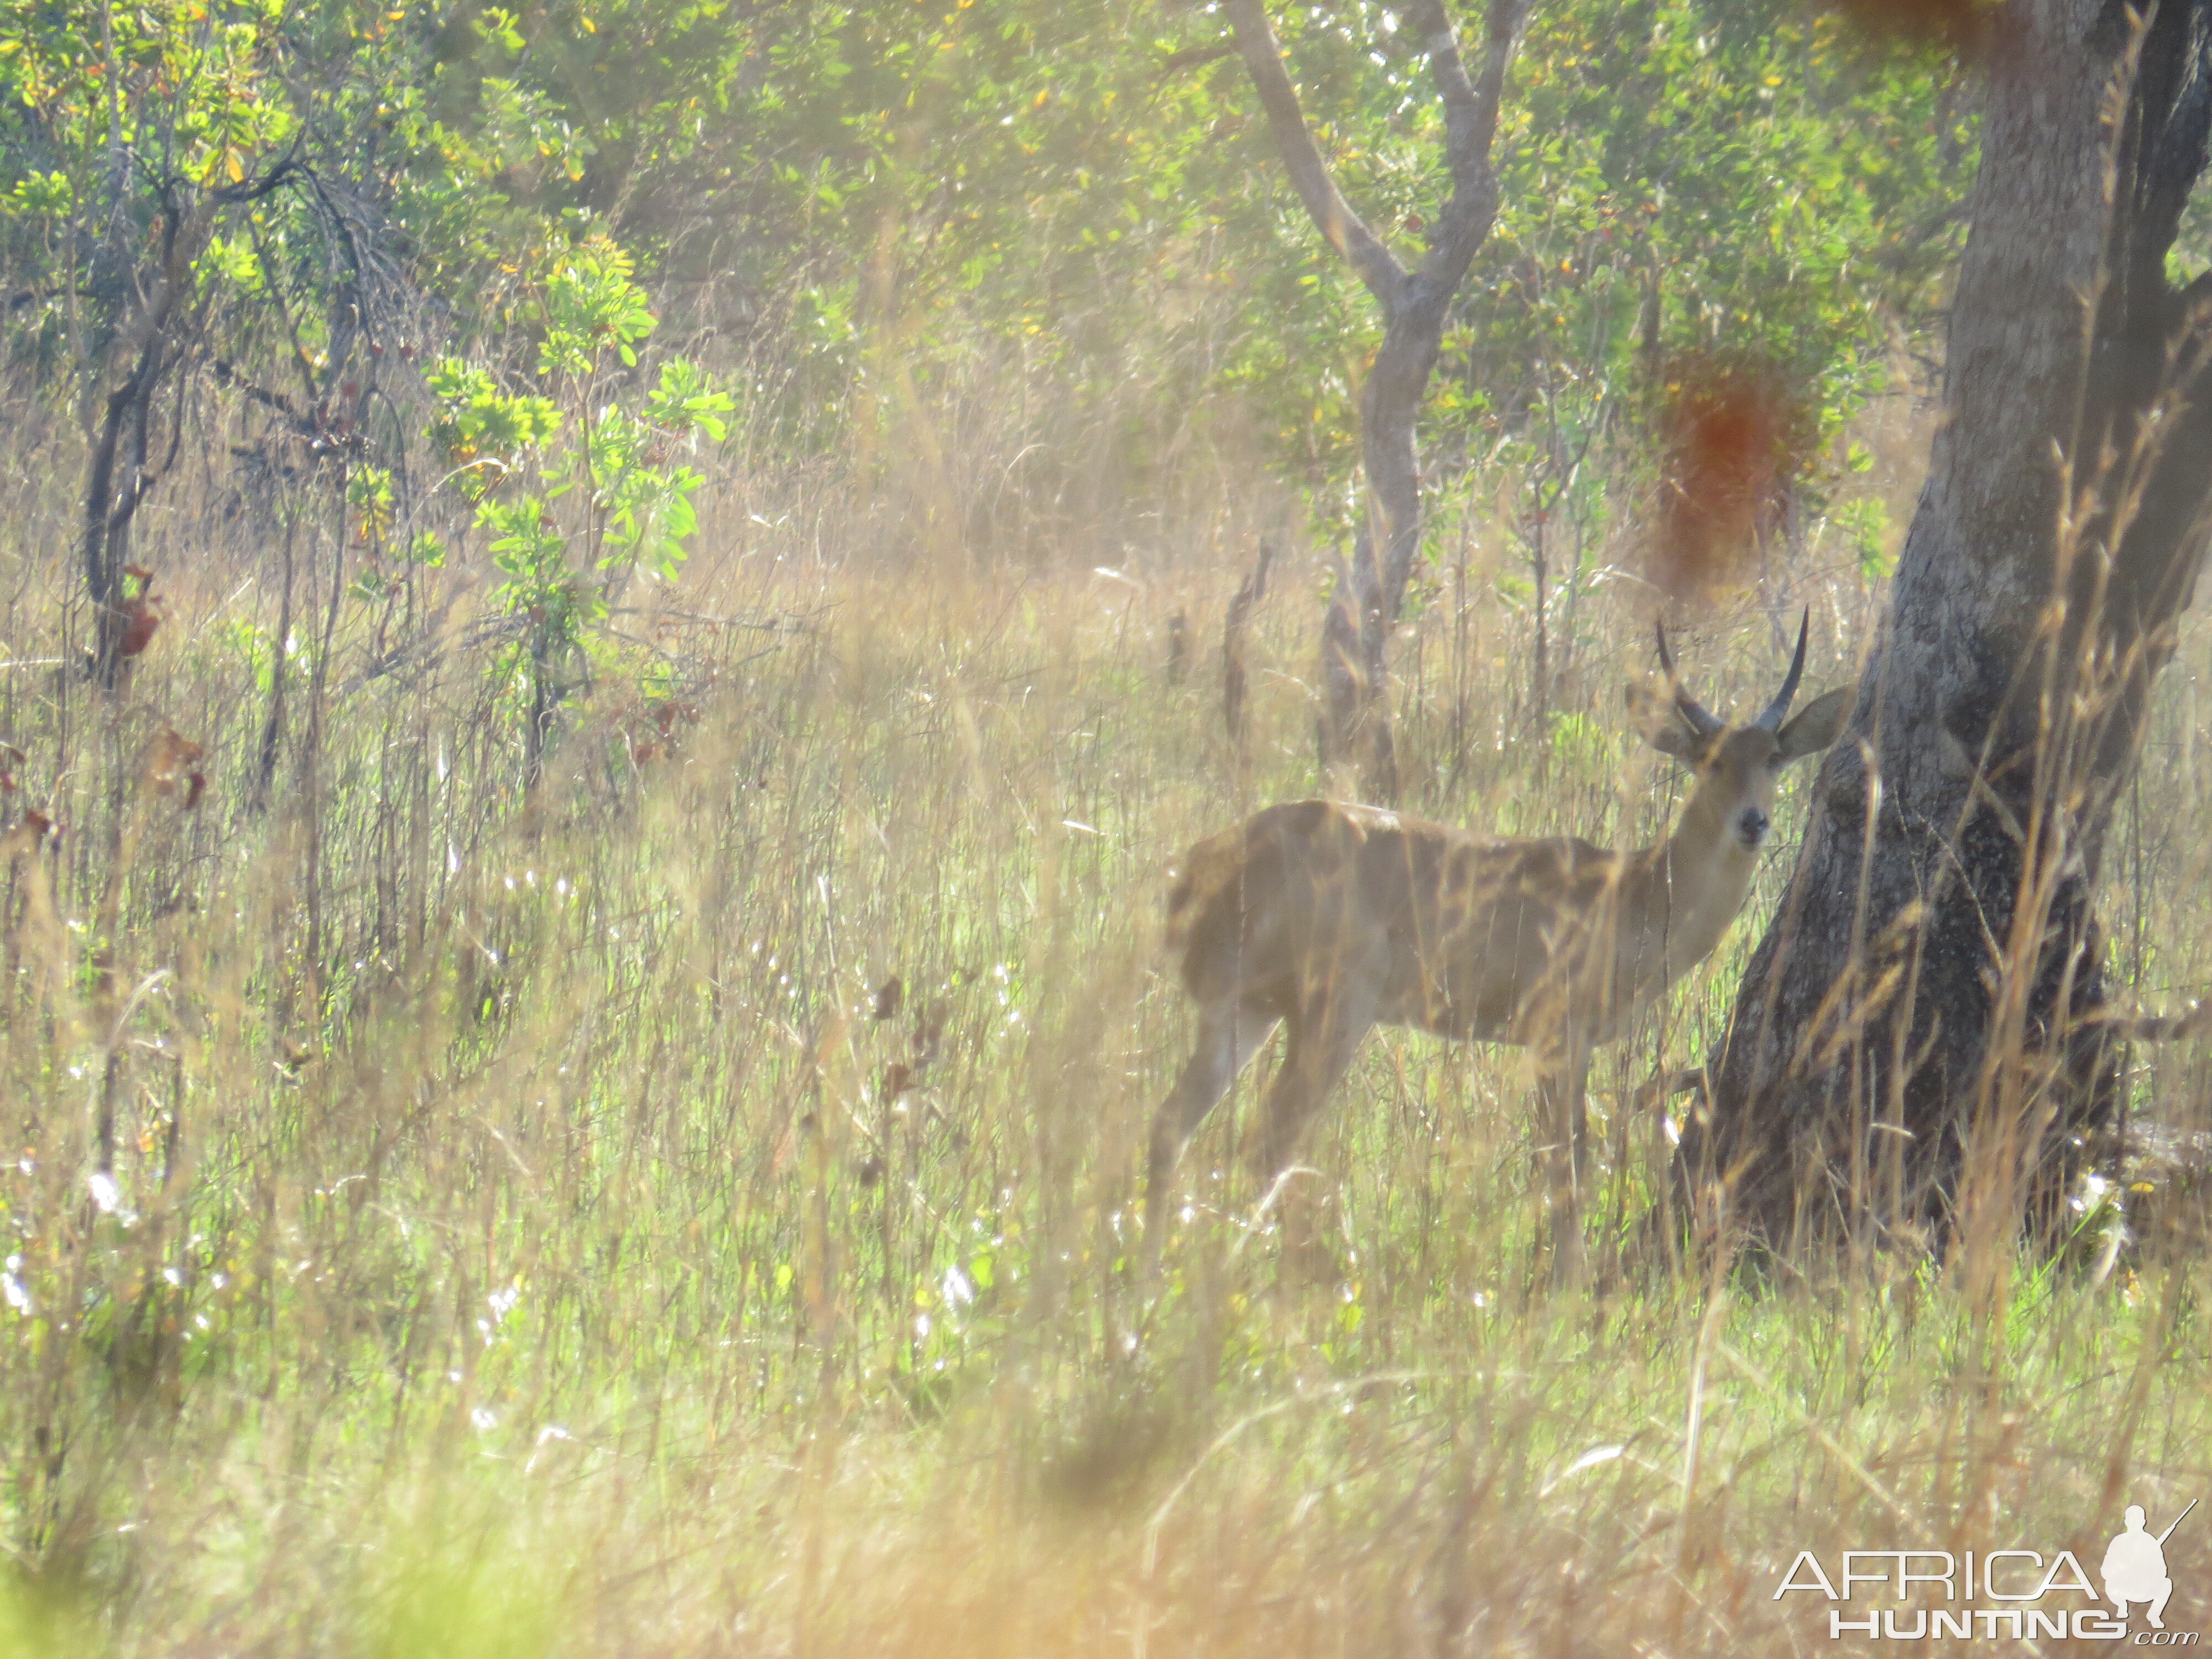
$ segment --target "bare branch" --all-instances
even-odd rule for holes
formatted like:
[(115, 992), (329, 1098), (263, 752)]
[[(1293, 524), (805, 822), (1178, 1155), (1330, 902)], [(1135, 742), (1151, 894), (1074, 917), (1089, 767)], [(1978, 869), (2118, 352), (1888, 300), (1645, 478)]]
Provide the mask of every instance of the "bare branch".
[(1232, 41), (1200, 47), (1188, 48), (1170, 53), (1160, 61), (1158, 74), (1164, 80), (1182, 70), (1210, 64), (1236, 54), (1238, 49)]
[(1227, 732), (1242, 765), (1246, 758), (1246, 702), (1249, 683), (1243, 639), (1251, 613), (1265, 598), (1276, 550), (1273, 540), (1262, 538), (1254, 568), (1243, 580), (1231, 603), (1224, 623), (1223, 645), (1224, 715)]
[(1398, 310), (1407, 279), (1405, 269), (1346, 202), (1334, 180), (1307, 125), (1295, 90), (1283, 66), (1281, 50), (1267, 17), (1262, 0), (1226, 0), (1225, 9), (1235, 32), (1237, 45), (1269, 120), (1277, 148), (1309, 214), (1327, 240), (1348, 262), (1381, 305), (1386, 321)]
[(1452, 185), (1451, 196), (1438, 216), (1421, 270), (1422, 276), (1454, 291), (1493, 222), (1500, 196), (1491, 154), (1507, 68), (1530, 0), (1490, 0), (1480, 79), (1470, 82), (1443, 0), (1419, 0), (1408, 15), (1428, 50), (1431, 73), (1444, 107), (1446, 121), (1446, 161)]
[(283, 416), (289, 423), (300, 434), (311, 435), (314, 429), (313, 420), (301, 413), (287, 395), (262, 387), (247, 378), (244, 372), (226, 359), (215, 358), (210, 364), (211, 375), (218, 385), (235, 389), (248, 400)]

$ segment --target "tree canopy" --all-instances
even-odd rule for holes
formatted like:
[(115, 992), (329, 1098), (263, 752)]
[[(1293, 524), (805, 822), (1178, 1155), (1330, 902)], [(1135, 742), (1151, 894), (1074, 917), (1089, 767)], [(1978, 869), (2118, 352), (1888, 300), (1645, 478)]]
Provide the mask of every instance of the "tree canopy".
[[(908, 410), (1052, 386), (1050, 411), (1007, 412), (1071, 474), (1097, 467), (1134, 490), (1196, 443), (1254, 439), (1323, 529), (1345, 523), (1357, 387), (1377, 325), (1296, 210), (1217, 13), (1119, 0), (969, 0), (955, 5), (639, 3), (374, 8), (319, 0), (99, 6), (10, 0), (0, 15), (0, 257), (6, 262), (8, 351), (76, 399), (145, 295), (145, 240), (165, 210), (192, 227), (190, 374), (228, 364), (228, 398), (284, 388), (319, 408), (347, 381), (412, 398), (378, 444), (418, 439), (423, 383), (365, 357), (471, 353), (526, 375), (550, 274), (578, 246), (619, 246), (647, 292), (747, 384), (747, 409), (797, 451), (863, 452)], [(1574, 489), (1559, 457), (1649, 439), (1650, 366), (1716, 351), (1771, 364), (1804, 398), (1803, 475), (1816, 513), (1837, 469), (1818, 444), (1918, 349), (1958, 239), (1957, 203), (1973, 155), (1972, 97), (1941, 57), (1868, 39), (1840, 15), (1797, 5), (1647, 0), (1538, 7), (1513, 69), (1498, 143), (1500, 219), (1456, 305), (1424, 423), (1431, 453), (1520, 460), (1536, 496)], [(1386, 237), (1410, 239), (1437, 209), (1437, 121), (1396, 12), (1370, 4), (1279, 9), (1273, 20), (1329, 162)]]

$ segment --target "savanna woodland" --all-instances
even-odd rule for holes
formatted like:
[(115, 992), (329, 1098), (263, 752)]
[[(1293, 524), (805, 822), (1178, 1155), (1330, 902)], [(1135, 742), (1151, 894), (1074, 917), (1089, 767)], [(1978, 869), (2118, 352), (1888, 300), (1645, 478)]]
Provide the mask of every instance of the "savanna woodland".
[[(2164, 1538), (2170, 1633), (2211, 1617), (2212, 1383), (2212, 1067), (2191, 1010), (2212, 981), (2212, 634), (2190, 608), (2212, 520), (2212, 3), (2048, 0), (0, 0), (0, 1654), (102, 1656), (1793, 1654), (1942, 1610), (1953, 1646), (2125, 1636), (2094, 1575), (2131, 1504)], [(1735, 927), (1561, 1075), (1540, 1049), (1357, 1024), (1295, 1140), (1255, 1158), (1272, 1068), (1301, 1078), (1295, 1018), (1182, 1144), (1153, 1145), (1200, 1020), (1170, 945), (1182, 855), (1273, 803), (1352, 800), (1476, 832), (1689, 853), (1728, 744), (1791, 748), (1766, 706), (1809, 617), (1800, 695), (1825, 752), (1766, 780)], [(1981, 1578), (1851, 1584), (1844, 1550), (1973, 1553)]]

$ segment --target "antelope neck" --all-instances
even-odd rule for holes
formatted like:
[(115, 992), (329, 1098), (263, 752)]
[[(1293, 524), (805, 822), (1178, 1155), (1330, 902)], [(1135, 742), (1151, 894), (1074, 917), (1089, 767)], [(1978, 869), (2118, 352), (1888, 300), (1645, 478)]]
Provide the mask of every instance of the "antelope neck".
[(1670, 982), (1709, 954), (1717, 945), (1742, 906), (1759, 855), (1742, 848), (1723, 821), (1723, 806), (1710, 787), (1702, 781), (1685, 806), (1668, 841), (1652, 850), (1652, 915), (1666, 935), (1666, 978)]

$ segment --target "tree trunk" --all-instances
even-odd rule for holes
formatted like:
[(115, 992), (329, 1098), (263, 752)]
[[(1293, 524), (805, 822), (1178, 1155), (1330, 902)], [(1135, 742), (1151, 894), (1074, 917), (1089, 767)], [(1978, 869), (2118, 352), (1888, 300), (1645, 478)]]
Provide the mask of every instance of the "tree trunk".
[[(1466, 266), (1462, 264), (1446, 288), (1416, 273), (1388, 325), (1361, 397), (1362, 457), (1367, 487), (1365, 522), (1356, 538), (1346, 591), (1339, 592), (1324, 621), (1322, 665), (1327, 702), (1321, 726), (1321, 759), (1325, 768), (1341, 761), (1358, 761), (1369, 799), (1395, 803), (1400, 789), (1386, 699), (1388, 635), (1396, 623), (1423, 529), (1415, 422), (1438, 356), (1449, 307)], [(1485, 221), (1495, 215), (1493, 190)]]
[[(157, 327), (153, 337), (141, 351), (129, 377), (106, 397), (103, 417), (88, 461), (82, 506), (82, 557), (95, 629), (90, 661), (94, 678), (105, 690), (117, 686), (130, 618), (123, 598), (131, 522), (149, 484), (145, 468), (151, 400), (162, 368), (167, 342)], [(117, 479), (118, 451), (123, 477)]]
[(1950, 326), (1946, 416), (1848, 731), (1819, 774), (1804, 849), (1781, 908), (1742, 979), (1729, 1031), (1711, 1059), (1711, 1096), (1683, 1138), (1681, 1172), (1726, 1219), (1784, 1249), (1838, 1235), (1932, 1242), (2055, 1227), (2075, 1177), (2113, 1149), (2118, 1056), (2105, 1024), (2104, 947), (2092, 907), (2114, 805), (2136, 763), (2150, 685), (2168, 657), (2202, 558), (2212, 476), (2212, 383), (2200, 384), (2212, 283), (2170, 289), (2164, 269), (2184, 203), (2204, 165), (2212, 104), (2212, 0), (2165, 0), (2142, 27), (2106, 0), (2020, 0), (2000, 13), (1993, 35), (1980, 170)]
[(1404, 15), (1420, 40), (1445, 113), (1445, 156), (1452, 189), (1429, 234), (1429, 251), (1418, 268), (1408, 272), (1342, 198), (1309, 130), (1261, 0), (1226, 0), (1237, 47), (1267, 115), (1279, 152), (1313, 222), (1376, 297), (1386, 330), (1361, 395), (1362, 454), (1367, 484), (1366, 518), (1323, 624), (1319, 749), (1324, 769), (1345, 762), (1358, 763), (1368, 799), (1395, 802), (1399, 787), (1384, 692), (1388, 637), (1397, 620), (1421, 530), (1415, 422), (1437, 357), (1449, 306), (1496, 216), (1499, 189), (1489, 159), (1504, 75), (1528, 0), (1490, 0), (1482, 64), (1474, 80), (1465, 72), (1453, 27), (1441, 0), (1415, 0)]
[(129, 363), (129, 373), (105, 398), (91, 440), (83, 494), (80, 555), (94, 618), (93, 673), (102, 688), (114, 689), (120, 672), (130, 619), (122, 595), (132, 520), (155, 480), (147, 468), (152, 401), (162, 377), (178, 364), (175, 340), (182, 311), (191, 301), (192, 266), (207, 243), (216, 204), (230, 198), (214, 192), (188, 212), (167, 191), (156, 223), (157, 259), (129, 275), (137, 299), (107, 350), (115, 360)]

